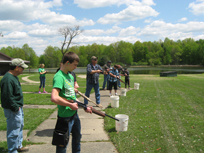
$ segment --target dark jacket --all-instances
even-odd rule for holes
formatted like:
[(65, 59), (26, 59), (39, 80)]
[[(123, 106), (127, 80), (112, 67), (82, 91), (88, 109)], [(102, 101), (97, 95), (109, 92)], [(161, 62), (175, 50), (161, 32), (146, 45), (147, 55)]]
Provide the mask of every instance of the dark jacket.
[(8, 72), (7, 72), (1, 80), (1, 84), (0, 82), (1, 88), (1, 106), (6, 109), (9, 109), (15, 112), (17, 112), (19, 109), (19, 107), (23, 107), (23, 95), (20, 83), (18, 77), (13, 75)]

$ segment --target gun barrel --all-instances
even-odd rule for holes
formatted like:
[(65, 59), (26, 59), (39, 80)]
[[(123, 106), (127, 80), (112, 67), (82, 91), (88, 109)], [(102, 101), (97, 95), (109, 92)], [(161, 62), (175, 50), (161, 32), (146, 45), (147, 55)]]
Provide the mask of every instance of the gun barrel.
[(105, 114), (105, 116), (107, 116), (115, 120), (119, 121), (120, 120), (109, 115)]

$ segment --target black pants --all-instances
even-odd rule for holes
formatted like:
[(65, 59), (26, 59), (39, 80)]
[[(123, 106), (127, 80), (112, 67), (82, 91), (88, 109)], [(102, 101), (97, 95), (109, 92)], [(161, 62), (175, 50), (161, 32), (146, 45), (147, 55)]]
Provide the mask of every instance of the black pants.
[(129, 78), (125, 78), (125, 89), (128, 83), (128, 87), (130, 87), (130, 83)]
[(110, 82), (109, 80), (109, 90), (112, 90), (112, 86), (114, 86), (114, 90), (117, 90), (117, 81), (115, 82)]

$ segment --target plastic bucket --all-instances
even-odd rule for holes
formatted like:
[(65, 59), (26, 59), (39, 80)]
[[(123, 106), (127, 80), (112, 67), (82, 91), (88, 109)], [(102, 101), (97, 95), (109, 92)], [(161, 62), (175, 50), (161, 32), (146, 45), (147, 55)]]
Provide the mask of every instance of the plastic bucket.
[(134, 89), (139, 90), (139, 85), (141, 84), (137, 83), (134, 83)]
[(122, 96), (126, 96), (127, 89), (126, 91), (126, 89), (122, 89), (119, 91), (121, 91), (120, 95)]
[(118, 108), (119, 106), (119, 96), (112, 96), (110, 97), (111, 101), (111, 107), (115, 107)]
[(116, 117), (115, 118), (119, 119), (119, 121), (115, 121), (116, 125), (116, 131), (127, 131), (128, 127), (128, 122), (129, 116), (124, 114), (118, 114), (114, 116)]

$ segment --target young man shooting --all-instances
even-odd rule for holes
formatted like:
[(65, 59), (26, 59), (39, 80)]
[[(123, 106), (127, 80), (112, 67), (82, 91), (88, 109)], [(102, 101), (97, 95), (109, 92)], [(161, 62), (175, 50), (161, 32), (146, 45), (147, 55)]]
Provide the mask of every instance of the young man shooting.
[[(73, 103), (76, 99), (74, 88), (74, 78), (69, 72), (68, 74), (69, 70), (70, 72), (77, 68), (78, 63), (79, 59), (78, 55), (73, 52), (69, 52), (64, 55), (60, 69), (55, 75), (53, 79), (53, 87), (51, 95), (51, 101), (57, 104), (58, 110), (58, 120), (56, 127), (58, 127), (61, 129), (54, 129), (57, 130), (62, 130), (66, 129), (67, 133), (68, 131), (68, 137), (72, 131), (72, 153), (80, 153), (81, 129), (80, 119), (79, 118), (77, 112), (78, 107), (77, 103)], [(55, 144), (56, 146), (56, 153), (66, 153), (67, 145), (68, 147), (68, 142), (65, 144)], [(91, 108), (93, 107), (87, 107), (86, 112), (91, 113), (92, 113)], [(65, 124), (58, 125), (58, 123), (67, 123)], [(55, 140), (55, 142), (59, 142), (61, 140)]]

